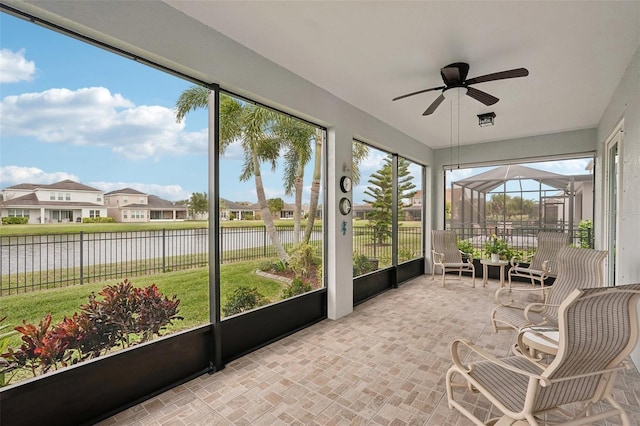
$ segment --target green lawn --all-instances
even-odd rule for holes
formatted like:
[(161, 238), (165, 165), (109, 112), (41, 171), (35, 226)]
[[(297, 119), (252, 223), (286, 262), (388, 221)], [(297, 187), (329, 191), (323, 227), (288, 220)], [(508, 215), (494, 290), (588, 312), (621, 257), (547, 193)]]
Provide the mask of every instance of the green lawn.
[[(83, 223), (49, 224), (9, 225), (4, 225), (0, 226), (0, 236), (58, 234), (77, 233), (81, 231), (89, 233), (108, 232), (137, 231), (171, 229), (196, 229), (208, 227), (208, 221), (185, 221), (183, 222), (157, 222), (135, 223)], [(240, 221), (220, 221), (221, 227), (263, 227), (265, 223), (261, 220), (244, 220)], [(366, 227), (370, 224), (368, 220), (353, 220), (353, 228), (359, 228)], [(293, 226), (293, 220), (275, 220), (275, 226)], [(417, 221), (413, 222), (400, 222), (400, 227), (420, 227), (422, 223)], [(318, 226), (322, 225), (322, 221), (317, 219), (314, 226)]]
[(110, 232), (133, 231), (159, 230), (166, 229), (183, 229), (208, 228), (208, 221), (185, 221), (183, 222), (171, 222), (123, 223), (78, 223), (56, 224), (39, 224), (17, 225), (4, 225), (0, 226), (0, 236), (27, 235), (64, 234), (77, 233), (81, 231), (89, 233)]
[[(95, 283), (5, 296), (1, 298), (0, 317), (7, 316), (3, 324), (10, 325), (9, 329), (21, 324), (23, 320), (37, 324), (48, 313), (52, 313), (52, 324), (60, 321), (64, 317), (79, 311), (80, 305), (87, 303), (90, 292), (99, 292), (104, 286), (116, 284), (118, 280), (111, 280), (106, 282)], [(185, 318), (169, 327), (169, 331), (176, 331), (189, 328), (209, 322), (209, 309), (208, 268), (199, 268), (153, 275), (134, 277), (129, 280), (137, 287), (145, 287), (155, 283), (162, 292), (169, 297), (176, 294), (180, 301), (179, 314)], [(279, 300), (282, 288), (281, 282), (264, 278), (254, 274), (262, 260), (221, 265), (221, 301), (224, 306), (229, 294), (236, 288), (242, 285), (256, 286), (258, 291), (271, 301)], [(13, 346), (19, 345), (19, 337), (15, 336)]]

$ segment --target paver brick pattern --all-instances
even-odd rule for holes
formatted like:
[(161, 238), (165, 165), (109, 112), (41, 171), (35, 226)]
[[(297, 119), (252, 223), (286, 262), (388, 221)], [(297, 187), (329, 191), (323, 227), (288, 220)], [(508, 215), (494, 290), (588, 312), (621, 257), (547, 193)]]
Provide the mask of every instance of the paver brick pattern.
[[(495, 305), (494, 294), (499, 286), (498, 280), (490, 280), (488, 287), (471, 288), (469, 278), (447, 280), (446, 288), (424, 275), (357, 306), (352, 314), (337, 320), (325, 320), (232, 362), (221, 371), (212, 375), (204, 375), (102, 421), (101, 426), (133, 425), (472, 425), (470, 421), (456, 411), (448, 409), (445, 386), (445, 374), (451, 363), (449, 344), (454, 338), (463, 338), (475, 342), (497, 356), (507, 356), (514, 341), (514, 332), (493, 333), (488, 314)], [(632, 424), (640, 424), (640, 376), (634, 367), (617, 377), (615, 396), (631, 416)], [(456, 389), (458, 397), (478, 416), (487, 420), (500, 414), (483, 396)], [(597, 425), (619, 424), (619, 419), (615, 419)]]

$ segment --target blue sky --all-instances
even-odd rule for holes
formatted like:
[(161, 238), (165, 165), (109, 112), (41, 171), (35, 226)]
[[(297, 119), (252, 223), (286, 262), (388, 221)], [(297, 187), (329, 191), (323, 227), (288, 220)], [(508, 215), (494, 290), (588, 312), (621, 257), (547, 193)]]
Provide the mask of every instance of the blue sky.
[[(31, 23), (0, 12), (1, 37), (0, 42), (0, 128), (2, 140), (0, 148), (0, 188), (22, 183), (49, 183), (70, 179), (107, 191), (130, 187), (174, 201), (187, 198), (194, 192), (207, 192), (207, 115), (205, 110), (189, 113), (182, 123), (176, 123), (173, 108), (178, 97), (192, 83)], [(236, 180), (242, 165), (242, 151), (231, 145), (221, 163), (221, 172), (225, 177), (221, 185), (221, 197), (236, 201), (256, 201), (253, 181), (242, 183)], [(267, 198), (280, 197), (289, 202), (282, 189), (280, 172), (271, 173), (266, 166), (262, 169)], [(234, 176), (232, 186), (226, 176)]]
[[(0, 188), (22, 183), (49, 183), (70, 179), (107, 191), (129, 187), (173, 201), (188, 198), (192, 192), (207, 192), (207, 115), (205, 110), (190, 113), (182, 123), (176, 123), (173, 108), (180, 94), (193, 84), (176, 77), (9, 15), (0, 12)], [(242, 149), (232, 145), (221, 160), (221, 197), (234, 201), (256, 201), (253, 181), (242, 183), (238, 181), (242, 163)], [(361, 164), (362, 180), (353, 190), (354, 202), (361, 203), (369, 175), (380, 168), (385, 153), (372, 149), (370, 157)], [(558, 162), (538, 163), (537, 168), (565, 174), (583, 174), (587, 159)], [(262, 170), (267, 198), (281, 197), (288, 202), (293, 201), (283, 193), (280, 170), (272, 174), (265, 165)], [(462, 169), (452, 175), (457, 180), (486, 169)], [(306, 178), (304, 200), (308, 199), (310, 180)], [(411, 167), (417, 177), (418, 167)]]

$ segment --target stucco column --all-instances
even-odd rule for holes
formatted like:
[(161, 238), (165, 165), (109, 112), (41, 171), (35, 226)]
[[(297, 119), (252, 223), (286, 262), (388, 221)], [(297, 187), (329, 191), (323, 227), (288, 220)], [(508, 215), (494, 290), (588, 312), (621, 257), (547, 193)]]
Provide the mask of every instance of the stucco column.
[(351, 176), (352, 137), (350, 132), (334, 128), (327, 129), (328, 162), (327, 191), (328, 204), (326, 210), (327, 216), (327, 230), (326, 235), (328, 251), (327, 250), (326, 268), (328, 292), (328, 318), (337, 319), (349, 314), (353, 311), (353, 289), (352, 266), (353, 240), (352, 231), (352, 213), (343, 216), (340, 212), (338, 204), (341, 198), (345, 197), (352, 201), (352, 192), (342, 194), (339, 184), (341, 176)]

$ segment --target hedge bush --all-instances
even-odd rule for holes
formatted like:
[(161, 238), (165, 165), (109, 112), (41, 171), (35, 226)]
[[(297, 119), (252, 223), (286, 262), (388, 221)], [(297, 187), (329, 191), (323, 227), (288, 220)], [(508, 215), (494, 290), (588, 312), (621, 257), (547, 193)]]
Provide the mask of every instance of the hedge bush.
[(85, 223), (116, 223), (115, 218), (111, 217), (100, 217), (90, 218), (84, 217), (86, 218), (82, 218), (82, 222)]
[(3, 225), (22, 224), (27, 224), (29, 219), (30, 218), (24, 217), (3, 217), (2, 219), (2, 223)]

